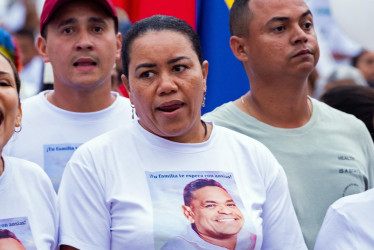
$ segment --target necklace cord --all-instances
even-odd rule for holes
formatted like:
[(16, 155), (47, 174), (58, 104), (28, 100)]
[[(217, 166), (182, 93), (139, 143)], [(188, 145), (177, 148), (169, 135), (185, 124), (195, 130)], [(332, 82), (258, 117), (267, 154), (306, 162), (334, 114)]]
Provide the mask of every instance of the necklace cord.
[[(309, 117), (310, 119), (312, 116), (312, 103), (310, 99), (308, 97), (307, 102)], [(245, 109), (248, 113), (250, 115), (252, 114), (250, 113), (248, 108), (247, 105), (244, 100), (244, 96), (241, 96), (241, 101)]]

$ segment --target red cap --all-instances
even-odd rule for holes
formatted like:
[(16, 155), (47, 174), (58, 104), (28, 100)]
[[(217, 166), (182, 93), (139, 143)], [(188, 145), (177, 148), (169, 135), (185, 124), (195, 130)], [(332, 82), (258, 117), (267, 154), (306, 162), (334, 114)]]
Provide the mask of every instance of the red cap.
[[(55, 12), (64, 4), (73, 0), (45, 0), (45, 1), (42, 12), (40, 18), (40, 33), (42, 33), (42, 31), (45, 26), (50, 20)], [(101, 5), (109, 12), (110, 16), (114, 18), (115, 24), (118, 30), (118, 18), (117, 13), (115, 9), (115, 7), (111, 0), (90, 0), (86, 2), (90, 2), (94, 1)]]

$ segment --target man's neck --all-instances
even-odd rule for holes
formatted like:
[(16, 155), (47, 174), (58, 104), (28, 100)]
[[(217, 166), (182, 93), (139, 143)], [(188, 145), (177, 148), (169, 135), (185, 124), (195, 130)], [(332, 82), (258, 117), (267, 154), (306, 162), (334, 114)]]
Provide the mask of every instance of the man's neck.
[(258, 83), (258, 82), (251, 84), (251, 91), (246, 94), (234, 102), (236, 106), (246, 113), (252, 116), (258, 120), (274, 127), (287, 128), (296, 128), (305, 125), (310, 119), (312, 112), (312, 104), (307, 95), (307, 84), (302, 82), (295, 83), (283, 82), (279, 81), (275, 83)]
[(90, 91), (92, 90), (72, 91), (59, 91), (59, 89), (55, 89), (55, 90), (47, 93), (46, 96), (47, 100), (52, 104), (62, 109), (73, 112), (94, 112), (102, 110), (108, 107), (115, 101), (116, 97), (108, 90), (98, 90)]

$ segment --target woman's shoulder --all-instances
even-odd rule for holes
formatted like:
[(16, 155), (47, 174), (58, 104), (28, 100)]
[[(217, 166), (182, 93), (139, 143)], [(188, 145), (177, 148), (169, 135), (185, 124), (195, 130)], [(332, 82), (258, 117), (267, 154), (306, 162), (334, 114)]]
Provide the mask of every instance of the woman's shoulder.
[(78, 149), (83, 150), (80, 148), (93, 149), (101, 149), (108, 146), (110, 147), (114, 147), (119, 146), (116, 144), (122, 144), (131, 140), (131, 137), (135, 136), (136, 138), (136, 128), (134, 123), (132, 121), (132, 123), (121, 126), (108, 131), (101, 134), (93, 138), (81, 145)]
[(242, 160), (248, 160), (253, 166), (257, 166), (258, 170), (261, 172), (273, 173), (274, 174), (278, 173), (280, 166), (274, 156), (271, 152), (264, 144), (257, 140), (248, 136), (235, 131), (231, 130), (227, 128), (215, 125), (214, 127), (217, 138), (215, 142), (222, 149), (222, 147), (226, 153), (231, 152), (230, 154), (238, 156), (241, 155)]
[(335, 210), (344, 213), (348, 211), (359, 211), (367, 209), (371, 209), (374, 205), (374, 189), (368, 189), (370, 190), (356, 194), (344, 197), (340, 199), (333, 203), (331, 207)]
[(47, 175), (41, 167), (35, 163), (27, 160), (15, 157), (9, 156), (3, 156), (5, 167), (5, 168), (9, 167), (10, 169), (11, 167), (14, 172), (19, 173), (24, 176), (28, 179), (31, 176), (33, 176), (47, 180), (49, 179)]
[(248, 146), (251, 145), (255, 148), (263, 148), (267, 149), (265, 145), (259, 141), (251, 137), (233, 130), (219, 125), (215, 125), (213, 121), (214, 130), (215, 128), (217, 135), (231, 142), (232, 143), (244, 144)]
[(25, 188), (25, 184), (27, 189), (30, 193), (38, 194), (42, 189), (42, 193), (48, 193), (49, 198), (56, 195), (56, 194), (53, 188), (52, 183), (50, 179), (43, 169), (38, 165), (30, 161), (14, 157), (6, 156), (3, 155), (5, 171), (8, 171), (8, 181), (12, 186), (20, 188)]

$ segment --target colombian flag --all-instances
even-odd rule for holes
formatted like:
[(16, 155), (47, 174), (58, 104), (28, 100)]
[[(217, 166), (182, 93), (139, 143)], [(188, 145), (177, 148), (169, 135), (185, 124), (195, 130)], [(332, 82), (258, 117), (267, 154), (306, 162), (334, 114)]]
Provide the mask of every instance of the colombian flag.
[(249, 87), (248, 79), (242, 65), (234, 56), (230, 48), (229, 41), (230, 37), (229, 26), (229, 10), (235, 0), (112, 0), (116, 5), (125, 9), (132, 23), (133, 22), (156, 14), (171, 15), (183, 19), (193, 27), (199, 35), (201, 43), (204, 60), (208, 60), (209, 64), (209, 70), (207, 84), (206, 105), (202, 110), (203, 113), (208, 112), (226, 102), (235, 100), (248, 91)]
[(230, 48), (229, 41), (230, 37), (229, 24), (229, 10), (235, 0), (198, 0), (197, 25), (197, 31), (200, 37), (204, 59), (208, 60), (209, 64), (209, 68), (207, 85), (206, 106), (202, 111), (204, 113), (210, 111), (224, 103), (238, 99), (242, 95), (246, 93), (249, 89), (249, 82), (243, 66), (234, 56)]

